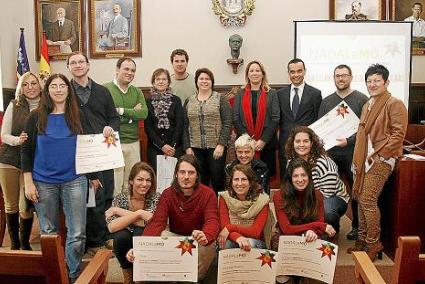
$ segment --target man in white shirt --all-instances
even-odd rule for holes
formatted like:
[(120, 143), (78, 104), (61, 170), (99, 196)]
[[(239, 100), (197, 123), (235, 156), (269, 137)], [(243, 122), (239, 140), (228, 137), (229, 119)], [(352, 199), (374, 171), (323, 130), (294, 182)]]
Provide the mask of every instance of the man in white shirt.
[(73, 21), (65, 18), (66, 12), (64, 8), (61, 7), (56, 10), (57, 18), (55, 22), (51, 23), (49, 27), (46, 31), (47, 44), (51, 46), (60, 46), (60, 53), (72, 53), (72, 46), (76, 41), (76, 37), (77, 39), (74, 23)]
[(407, 17), (404, 21), (409, 21), (413, 22), (413, 37), (425, 37), (425, 22), (424, 20), (420, 18), (420, 16), (423, 10), (423, 6), (422, 3), (417, 2), (412, 5), (412, 16)]

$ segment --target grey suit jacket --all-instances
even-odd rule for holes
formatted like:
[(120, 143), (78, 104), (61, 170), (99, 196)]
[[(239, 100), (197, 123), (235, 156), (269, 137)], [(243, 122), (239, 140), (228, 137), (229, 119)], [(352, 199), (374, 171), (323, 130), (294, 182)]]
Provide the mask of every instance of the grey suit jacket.
[(76, 39), (76, 33), (75, 29), (74, 22), (68, 19), (65, 19), (62, 27), (59, 27), (59, 21), (55, 21), (55, 22), (50, 24), (50, 28), (46, 30), (46, 35), (47, 39), (55, 42), (58, 41), (65, 41), (69, 39), (71, 41), (71, 45), (73, 45)]

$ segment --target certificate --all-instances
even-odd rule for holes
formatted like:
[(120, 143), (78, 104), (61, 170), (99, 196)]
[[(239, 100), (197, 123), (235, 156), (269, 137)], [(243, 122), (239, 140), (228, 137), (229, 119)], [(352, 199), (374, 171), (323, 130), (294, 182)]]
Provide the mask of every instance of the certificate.
[(238, 248), (233, 249), (224, 249), (219, 252), (218, 273), (218, 284), (243, 284), (253, 283), (275, 284), (275, 276), (277, 265), (277, 253), (273, 251), (253, 248), (249, 252), (242, 250)]
[(277, 270), (277, 275), (291, 275), (302, 276), (319, 280), (328, 283), (332, 283), (334, 275), (338, 251), (338, 246), (332, 243), (319, 239), (313, 242), (305, 243), (305, 237), (297, 236), (280, 236), (279, 241), (279, 252)]
[(76, 173), (81, 174), (95, 172), (122, 167), (124, 167), (124, 161), (119, 138), (118, 132), (109, 137), (104, 137), (103, 134), (79, 135), (77, 136), (76, 155)]
[(351, 108), (343, 101), (321, 118), (309, 126), (324, 142), (324, 147), (326, 151), (336, 146), (337, 142), (336, 138), (347, 138), (357, 132), (358, 127), (360, 120)]
[(133, 281), (181, 281), (196, 282), (198, 277), (198, 243), (190, 237), (178, 236), (180, 237), (133, 237), (133, 249), (135, 258), (133, 266)]
[(163, 155), (157, 155), (157, 192), (162, 193), (166, 188), (170, 187), (174, 177), (174, 173), (175, 167), (177, 163), (177, 159), (175, 157), (171, 157)]

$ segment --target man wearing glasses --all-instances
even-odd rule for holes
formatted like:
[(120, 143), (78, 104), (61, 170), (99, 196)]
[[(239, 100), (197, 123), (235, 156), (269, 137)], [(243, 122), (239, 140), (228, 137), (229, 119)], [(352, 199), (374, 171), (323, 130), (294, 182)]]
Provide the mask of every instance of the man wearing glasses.
[[(350, 67), (344, 64), (340, 64), (334, 70), (334, 82), (336, 87), (336, 91), (322, 100), (318, 114), (319, 118), (326, 114), (344, 101), (353, 111), (360, 118), (363, 105), (367, 102), (368, 98), (366, 95), (356, 90), (351, 89), (352, 76), (352, 72)], [(356, 133), (349, 137), (342, 137), (337, 140), (337, 145), (328, 151), (330, 157), (334, 160), (338, 167), (340, 175), (344, 174), (348, 181), (351, 190), (353, 183), (353, 176), (351, 171), (351, 167), (356, 137)], [(352, 230), (347, 234), (347, 238), (351, 240), (356, 240), (358, 233), (357, 201), (351, 199), (351, 205), (353, 217), (352, 224)]]

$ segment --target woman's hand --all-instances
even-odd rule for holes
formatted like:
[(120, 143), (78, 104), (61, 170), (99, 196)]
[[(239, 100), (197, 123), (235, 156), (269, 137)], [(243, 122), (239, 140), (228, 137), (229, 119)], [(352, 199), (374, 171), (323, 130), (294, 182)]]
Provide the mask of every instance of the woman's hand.
[(251, 245), (247, 238), (246, 238), (242, 236), (238, 238), (237, 237), (236, 242), (242, 250), (249, 251), (251, 250)]
[(38, 201), (39, 195), (36, 187), (34, 183), (30, 183), (25, 185), (25, 195), (27, 199), (35, 203), (39, 202)]
[(112, 217), (112, 216), (116, 215), (116, 207), (110, 207), (109, 209), (105, 211), (105, 217), (108, 218)]
[(257, 151), (262, 151), (266, 143), (265, 142), (261, 140), (257, 140), (256, 142), (255, 149)]
[(166, 156), (170, 156), (170, 157), (174, 156), (175, 152), (175, 149), (169, 145), (167, 144), (165, 144), (161, 149)]
[(308, 242), (312, 242), (318, 239), (318, 235), (313, 231), (312, 230), (308, 230), (305, 234), (305, 241)]
[(219, 234), (218, 239), (218, 244), (220, 249), (224, 249), (226, 241), (229, 235), (229, 232), (227, 228), (225, 226)]
[(193, 229), (192, 236), (200, 245), (205, 246), (208, 244), (208, 240), (203, 231), (199, 230), (194, 230)]
[(19, 140), (18, 145), (22, 145), (28, 138), (28, 137), (27, 133), (26, 133), (22, 131), (22, 132), (19, 137)]
[(191, 155), (193, 155), (194, 157), (194, 153), (192, 149), (193, 148), (188, 148), (185, 150), (186, 154)]
[(216, 160), (223, 156), (224, 150), (224, 146), (220, 145), (217, 145), (215, 148), (214, 152), (213, 153), (213, 158)]
[(127, 252), (126, 257), (126, 258), (130, 263), (134, 263), (134, 259), (135, 259), (133, 252), (133, 249), (131, 249)]
[(325, 232), (329, 235), (327, 236), (331, 237), (335, 236), (336, 232), (332, 225), (327, 224), (326, 227)]

